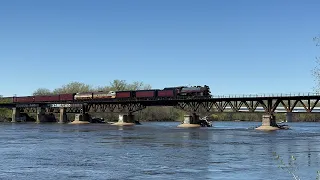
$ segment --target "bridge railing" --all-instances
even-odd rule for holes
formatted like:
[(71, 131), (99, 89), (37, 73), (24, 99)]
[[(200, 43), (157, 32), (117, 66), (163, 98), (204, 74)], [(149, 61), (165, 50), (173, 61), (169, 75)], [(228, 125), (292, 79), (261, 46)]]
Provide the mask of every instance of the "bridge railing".
[(216, 98), (238, 98), (259, 97), (286, 97), (303, 96), (320, 96), (320, 92), (317, 93), (313, 92), (301, 92), (303, 93), (297, 92), (299, 93), (268, 93), (250, 94), (239, 94), (221, 95), (214, 95), (211, 97)]

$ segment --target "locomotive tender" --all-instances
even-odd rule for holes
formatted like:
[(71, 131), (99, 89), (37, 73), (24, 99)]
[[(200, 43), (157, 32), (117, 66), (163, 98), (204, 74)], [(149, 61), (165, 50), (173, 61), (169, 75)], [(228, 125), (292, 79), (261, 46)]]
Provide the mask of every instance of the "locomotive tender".
[(101, 91), (97, 92), (73, 93), (67, 94), (49, 95), (45, 96), (35, 96), (13, 97), (11, 98), (13, 103), (23, 103), (46, 102), (65, 102), (85, 100), (98, 100), (117, 99), (121, 100), (130, 99), (136, 99), (140, 100), (147, 99), (157, 99), (155, 98), (163, 99), (188, 98), (193, 98), (200, 97), (207, 98), (211, 97), (210, 90), (209, 86), (205, 85), (203, 86), (196, 86), (190, 87), (184, 86), (172, 87), (168, 87), (161, 90), (159, 89), (144, 90), (128, 91), (113, 91), (105, 92)]

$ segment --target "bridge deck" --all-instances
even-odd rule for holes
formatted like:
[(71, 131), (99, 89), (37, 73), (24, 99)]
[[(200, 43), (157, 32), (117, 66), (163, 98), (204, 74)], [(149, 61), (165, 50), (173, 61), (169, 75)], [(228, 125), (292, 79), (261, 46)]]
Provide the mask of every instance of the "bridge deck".
[(15, 103), (0, 104), (0, 108), (7, 108), (18, 107), (22, 108), (49, 107), (53, 108), (65, 106), (66, 107), (82, 107), (82, 105), (88, 106), (112, 104), (119, 104), (123, 105), (134, 104), (139, 104), (142, 106), (173, 106), (180, 107), (180, 109), (187, 110), (196, 111), (200, 108), (203, 108), (207, 111), (211, 111), (224, 112), (228, 111), (241, 112), (265, 112), (269, 113), (278, 112), (314, 112), (319, 111), (320, 105), (319, 101), (320, 99), (320, 94), (304, 94), (293, 96), (280, 94), (275, 96), (258, 96), (250, 95), (241, 97), (237, 96), (205, 98), (188, 98), (168, 99), (164, 98), (160, 99), (114, 99), (80, 100), (60, 102), (61, 101), (53, 102), (49, 102)]

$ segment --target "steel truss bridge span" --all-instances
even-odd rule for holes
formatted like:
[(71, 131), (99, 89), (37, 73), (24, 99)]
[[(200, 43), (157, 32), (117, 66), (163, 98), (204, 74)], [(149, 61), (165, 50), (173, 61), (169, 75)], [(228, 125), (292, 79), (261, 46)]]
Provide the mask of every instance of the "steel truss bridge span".
[(143, 109), (148, 106), (173, 106), (179, 109), (191, 112), (205, 111), (214, 113), (215, 112), (263, 112), (271, 114), (277, 112), (320, 112), (320, 94), (314, 95), (289, 96), (275, 96), (261, 97), (257, 96), (233, 97), (197, 98), (162, 99), (145, 99), (141, 100), (133, 99), (124, 99), (120, 100), (116, 99), (96, 100), (92, 100), (57, 102), (27, 103), (14, 103), (0, 104), (0, 108), (34, 108), (38, 107), (53, 108), (81, 108), (93, 112), (104, 112), (109, 111), (113, 112), (117, 109), (126, 109), (130, 112), (135, 112)]

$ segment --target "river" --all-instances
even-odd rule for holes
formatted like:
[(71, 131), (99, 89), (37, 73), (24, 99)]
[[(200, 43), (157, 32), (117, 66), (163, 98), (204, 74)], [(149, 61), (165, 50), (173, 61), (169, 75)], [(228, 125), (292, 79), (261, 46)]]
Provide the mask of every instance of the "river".
[(302, 179), (315, 179), (320, 166), (320, 123), (288, 123), (292, 129), (272, 132), (263, 132), (254, 130), (253, 127), (260, 125), (260, 122), (214, 122), (214, 127), (193, 129), (182, 129), (175, 127), (180, 123), (174, 122), (143, 122), (143, 125), (131, 127), (120, 127), (103, 124), (71, 125), (67, 124), (1, 123), (0, 128), (0, 179), (48, 179), (130, 179), (134, 180), (149, 179), (219, 179), (224, 180), (243, 179), (247, 180), (268, 179), (288, 180), (293, 178), (288, 172), (278, 167), (280, 163), (274, 159), (273, 153), (276, 152), (286, 162), (291, 162), (291, 155), (297, 159), (291, 163), (297, 168), (296, 173)]

